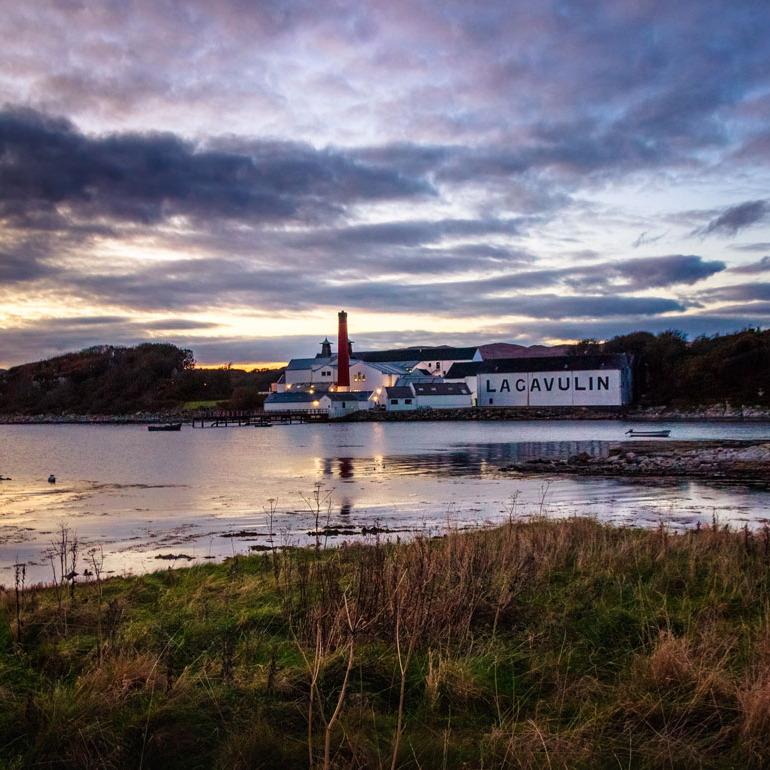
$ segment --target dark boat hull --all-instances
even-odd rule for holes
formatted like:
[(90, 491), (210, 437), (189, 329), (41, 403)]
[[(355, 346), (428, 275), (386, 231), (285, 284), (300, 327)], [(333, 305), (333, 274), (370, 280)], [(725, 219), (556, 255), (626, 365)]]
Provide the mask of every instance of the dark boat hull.
[(174, 423), (176, 424), (152, 425), (148, 425), (148, 431), (155, 432), (162, 432), (181, 431), (182, 423)]
[(651, 431), (638, 431), (630, 430), (625, 434), (634, 437), (669, 437), (670, 430)]

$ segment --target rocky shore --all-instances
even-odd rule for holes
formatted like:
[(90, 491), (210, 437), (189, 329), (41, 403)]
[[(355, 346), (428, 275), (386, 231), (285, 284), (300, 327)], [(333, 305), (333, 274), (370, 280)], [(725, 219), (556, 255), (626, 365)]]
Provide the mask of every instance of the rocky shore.
[(649, 422), (684, 422), (707, 421), (742, 422), (770, 422), (770, 409), (754, 406), (734, 406), (724, 403), (715, 405), (687, 408), (623, 406), (619, 407), (476, 407), (452, 409), (423, 409), (411, 411), (398, 411), (372, 410), (357, 412), (337, 420), (354, 422), (446, 421), (549, 420), (619, 420)]
[(564, 473), (591, 476), (656, 477), (665, 476), (696, 478), (770, 481), (770, 440), (763, 441), (710, 440), (706, 441), (656, 441), (607, 443), (605, 451), (593, 456), (584, 452), (566, 459), (536, 458), (499, 467), (501, 472), (532, 474)]
[(132, 414), (119, 415), (67, 414), (59, 415), (49, 414), (27, 415), (0, 415), (0, 424), (36, 425), (53, 424), (147, 424), (159, 422), (181, 422), (190, 420), (190, 415), (171, 412), (161, 413), (137, 412)]
[[(572, 420), (618, 420), (648, 422), (689, 422), (702, 421), (725, 422), (770, 422), (770, 409), (756, 406), (738, 406), (722, 403), (713, 405), (687, 408), (625, 406), (617, 407), (474, 407), (451, 409), (426, 409), (392, 412), (376, 409), (360, 411), (331, 421), (337, 422), (461, 421)], [(0, 424), (120, 424), (191, 421), (192, 413), (169, 410), (165, 412), (138, 412), (127, 414), (99, 415), (95, 414), (74, 414), (0, 415)]]

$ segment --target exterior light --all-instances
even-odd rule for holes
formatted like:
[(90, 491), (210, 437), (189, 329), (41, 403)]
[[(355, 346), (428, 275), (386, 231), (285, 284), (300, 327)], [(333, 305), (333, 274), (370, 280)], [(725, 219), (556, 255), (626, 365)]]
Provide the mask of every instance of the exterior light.
[(313, 406), (319, 406), (319, 404), (320, 402), (316, 400), (317, 401), (313, 401)]
[(292, 385), (290, 384), (286, 384), (286, 390), (291, 389)]
[(377, 394), (381, 394), (382, 390), (382, 388), (377, 388)]

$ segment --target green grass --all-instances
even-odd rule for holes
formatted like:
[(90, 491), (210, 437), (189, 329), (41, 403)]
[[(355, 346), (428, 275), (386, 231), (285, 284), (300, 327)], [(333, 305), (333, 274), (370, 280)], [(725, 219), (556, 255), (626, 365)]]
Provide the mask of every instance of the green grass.
[[(684, 534), (604, 527), (589, 519), (514, 523), (500, 528), (398, 544), (350, 547), (318, 552), (300, 549), (104, 582), (101, 603), (96, 582), (80, 583), (59, 609), (52, 587), (24, 591), (17, 627), (15, 591), (0, 595), (0, 767), (103, 768), (301, 768), (324, 765), (324, 741), (329, 734), (328, 768), (390, 768), (396, 740), (401, 684), (400, 652), (404, 672), (403, 727), (394, 766), (427, 770), (450, 768), (763, 768), (770, 753), (770, 544), (767, 532), (734, 533), (714, 527)], [(311, 678), (316, 674), (312, 719), (308, 730)]]
[(180, 406), (181, 411), (196, 411), (198, 410), (217, 407), (220, 403), (225, 403), (228, 399), (220, 399), (218, 400), (212, 400), (190, 401), (183, 403), (181, 407)]

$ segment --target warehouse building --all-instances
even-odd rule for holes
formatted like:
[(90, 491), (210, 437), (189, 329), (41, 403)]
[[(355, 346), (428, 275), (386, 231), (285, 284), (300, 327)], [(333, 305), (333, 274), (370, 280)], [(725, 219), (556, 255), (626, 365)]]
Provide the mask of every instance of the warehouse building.
[(328, 338), (323, 340), (320, 353), (313, 358), (292, 359), (265, 405), (266, 410), (293, 409), (322, 409), (335, 417), (370, 408), (398, 411), (428, 408), (451, 408), (511, 406), (522, 407), (575, 406), (620, 406), (632, 401), (632, 361), (626, 354), (585, 356), (547, 355), (549, 348), (498, 343), (473, 347), (415, 347), (378, 351), (355, 352), (347, 333), (347, 314), (341, 310), (339, 317), (337, 354), (333, 354)]
[(434, 380), (430, 381), (418, 382), (411, 382), (407, 385), (384, 388), (381, 395), (374, 393), (370, 399), (388, 411), (406, 411), (420, 409), (438, 409), (467, 408), (472, 406), (472, 396), (470, 390), (465, 383), (452, 383), (442, 382)]
[(482, 362), (477, 373), (477, 406), (515, 406), (519, 407), (576, 406), (618, 406), (630, 403), (632, 399), (632, 370), (630, 357), (624, 354), (614, 355), (565, 356), (553, 357), (504, 359)]

